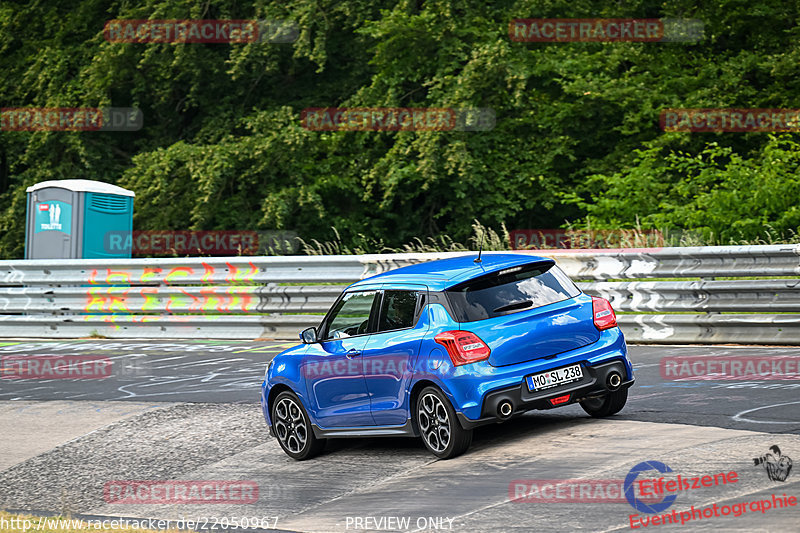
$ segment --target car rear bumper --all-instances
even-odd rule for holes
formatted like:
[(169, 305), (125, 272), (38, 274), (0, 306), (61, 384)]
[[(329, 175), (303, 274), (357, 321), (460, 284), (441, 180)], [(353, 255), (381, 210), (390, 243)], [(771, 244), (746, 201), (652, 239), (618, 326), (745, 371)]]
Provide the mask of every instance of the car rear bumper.
[[(617, 360), (583, 367), (584, 375), (582, 379), (576, 382), (532, 393), (524, 382), (516, 386), (490, 392), (484, 398), (480, 418), (476, 420), (467, 418), (463, 413), (457, 413), (463, 428), (468, 429), (486, 424), (501, 422), (528, 411), (550, 409), (579, 402), (587, 398), (600, 396), (612, 390), (626, 389), (633, 385), (634, 379), (625, 380), (626, 372), (624, 362)], [(500, 415), (500, 405), (504, 402), (510, 402), (512, 407), (510, 415), (505, 416)], [(609, 386), (609, 379), (615, 372), (623, 380), (615, 387)], [(559, 403), (554, 404), (551, 400), (559, 398)]]
[[(619, 328), (612, 328), (601, 332), (600, 338), (592, 344), (567, 352), (518, 364), (501, 367), (492, 367), (486, 363), (478, 363), (464, 366), (464, 374), (450, 377), (446, 384), (455, 408), (464, 426), (502, 421), (504, 417), (498, 416), (497, 407), (503, 399), (511, 401), (513, 406), (512, 415), (533, 409), (546, 409), (575, 402), (587, 397), (596, 396), (609, 392), (606, 381), (610, 372), (617, 371), (621, 380), (618, 388), (630, 387), (634, 381), (632, 366), (627, 356), (627, 349), (623, 335)], [(530, 392), (525, 380), (527, 376), (569, 366), (580, 363), (584, 376), (578, 381), (537, 392)], [(568, 394), (570, 398), (562, 404), (554, 405), (548, 400)]]

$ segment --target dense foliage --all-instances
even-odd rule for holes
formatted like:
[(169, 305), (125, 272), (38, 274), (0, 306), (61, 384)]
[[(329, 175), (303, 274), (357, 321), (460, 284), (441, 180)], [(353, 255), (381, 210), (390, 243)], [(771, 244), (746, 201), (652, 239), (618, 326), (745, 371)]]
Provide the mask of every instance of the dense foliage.
[[(84, 178), (116, 183), (136, 191), (136, 229), (294, 229), (306, 240), (336, 238), (334, 227), (347, 247), (371, 241), (397, 247), (416, 238), (442, 237), (466, 243), (476, 219), (493, 228), (554, 228), (570, 223), (606, 228), (633, 227), (701, 230), (720, 242), (796, 231), (800, 223), (797, 168), (800, 161), (795, 134), (739, 133), (665, 133), (658, 125), (659, 111), (671, 107), (797, 108), (800, 85), (800, 4), (791, 0), (649, 1), (528, 0), (489, 2), (482, 0), (257, 0), (253, 2), (213, 0), (5, 0), (0, 6), (0, 102), (4, 106), (102, 106), (139, 107), (146, 123), (140, 132), (0, 132), (0, 257), (22, 256), (26, 186), (49, 179)], [(512, 18), (665, 17), (702, 19), (705, 39), (696, 43), (520, 43), (509, 40), (508, 23)], [(497, 127), (485, 132), (315, 132), (301, 128), (300, 113), (304, 108), (329, 106), (494, 108)], [(108, 19), (266, 19), (295, 21), (301, 32), (293, 44), (131, 44), (106, 42), (102, 28)]]

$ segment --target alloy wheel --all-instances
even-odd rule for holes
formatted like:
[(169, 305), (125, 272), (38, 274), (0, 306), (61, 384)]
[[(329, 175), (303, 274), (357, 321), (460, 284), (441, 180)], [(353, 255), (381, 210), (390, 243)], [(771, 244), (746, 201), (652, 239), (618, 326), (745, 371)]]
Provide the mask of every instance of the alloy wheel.
[(429, 393), (423, 396), (419, 404), (418, 418), (419, 428), (423, 438), (429, 446), (435, 452), (440, 453), (444, 451), (450, 443), (451, 435), (450, 421), (447, 410), (439, 398), (433, 394)]
[(277, 437), (281, 443), (285, 448), (293, 453), (300, 453), (305, 448), (308, 438), (308, 429), (300, 407), (292, 398), (284, 397), (279, 400), (275, 407), (275, 413), (274, 430)]

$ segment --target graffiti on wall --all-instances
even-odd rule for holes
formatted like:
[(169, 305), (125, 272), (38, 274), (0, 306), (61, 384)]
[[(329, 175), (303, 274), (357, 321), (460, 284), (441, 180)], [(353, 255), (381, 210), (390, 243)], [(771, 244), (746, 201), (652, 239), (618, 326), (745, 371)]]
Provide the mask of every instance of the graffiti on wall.
[[(142, 322), (156, 320), (163, 314), (236, 314), (253, 312), (258, 302), (254, 296), (259, 287), (250, 284), (259, 270), (251, 261), (244, 269), (226, 262), (226, 269), (220, 269), (203, 262), (203, 271), (187, 266), (177, 266), (170, 269), (157, 267), (129, 270), (95, 269), (90, 273), (86, 295), (86, 303), (82, 311), (87, 314), (108, 314), (111, 322), (115, 314), (136, 315)], [(229, 285), (228, 287), (212, 286), (221, 283)]]

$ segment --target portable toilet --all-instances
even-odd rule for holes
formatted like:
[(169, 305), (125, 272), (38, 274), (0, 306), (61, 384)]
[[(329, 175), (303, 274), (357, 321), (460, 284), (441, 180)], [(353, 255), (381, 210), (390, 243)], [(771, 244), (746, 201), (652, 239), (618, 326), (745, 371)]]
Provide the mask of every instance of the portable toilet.
[(27, 208), (25, 254), (25, 259), (126, 258), (131, 257), (131, 246), (109, 247), (109, 235), (119, 237), (132, 235), (134, 193), (118, 186), (91, 180), (69, 179), (42, 182), (27, 188)]

